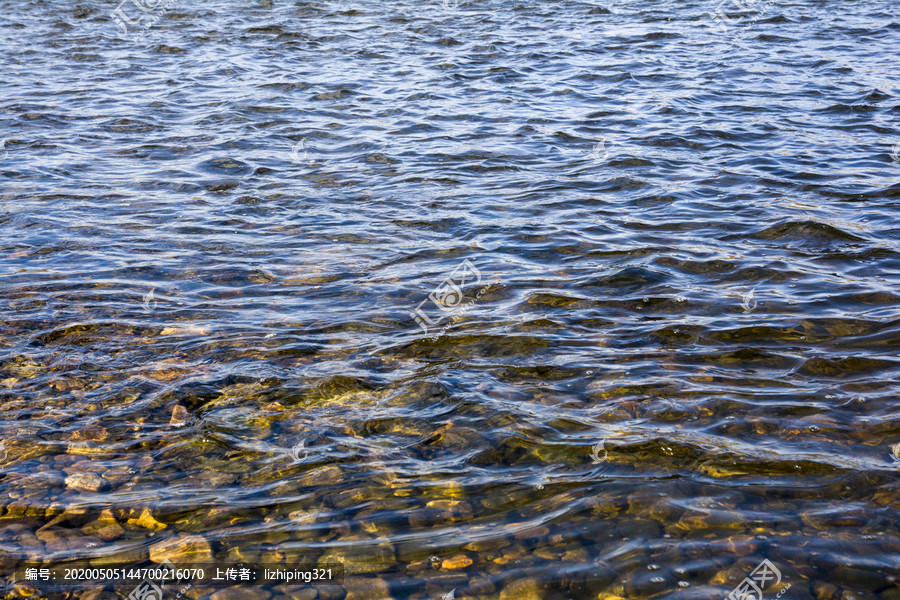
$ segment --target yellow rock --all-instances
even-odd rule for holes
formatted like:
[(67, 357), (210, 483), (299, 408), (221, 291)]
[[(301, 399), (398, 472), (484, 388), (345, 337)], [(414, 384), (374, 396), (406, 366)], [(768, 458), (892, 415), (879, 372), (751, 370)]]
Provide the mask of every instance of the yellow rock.
[(95, 446), (85, 443), (74, 442), (67, 445), (67, 454), (92, 456), (107, 454), (111, 456), (115, 453), (107, 447), (99, 446)]
[(442, 499), (440, 500), (433, 500), (426, 503), (426, 507), (430, 508), (447, 509), (451, 509), (456, 506), (460, 504), (461, 502), (457, 500)]
[(373, 522), (365, 522), (361, 524), (365, 531), (371, 534), (377, 534), (379, 530), (378, 525)]
[(531, 578), (526, 578), (513, 581), (502, 590), (500, 596), (500, 600), (543, 600), (544, 597), (542, 588), (536, 580)]
[(459, 569), (467, 567), (474, 562), (466, 555), (458, 555), (453, 557), (443, 560), (442, 567), (446, 569)]
[(156, 520), (151, 514), (149, 510), (145, 508), (139, 517), (135, 519), (129, 519), (126, 523), (146, 528), (144, 529), (158, 530), (165, 529), (167, 525)]
[(30, 585), (19, 582), (14, 585), (13, 589), (16, 594), (21, 597), (30, 597), (38, 595), (39, 590), (34, 587)]
[(170, 426), (180, 427), (188, 423), (190, 419), (190, 412), (183, 406), (177, 403), (173, 408), (170, 420)]

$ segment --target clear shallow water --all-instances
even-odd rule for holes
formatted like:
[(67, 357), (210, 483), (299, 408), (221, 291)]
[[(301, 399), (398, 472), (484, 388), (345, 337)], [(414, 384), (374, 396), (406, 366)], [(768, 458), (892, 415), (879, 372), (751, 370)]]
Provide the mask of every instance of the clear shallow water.
[[(0, 2), (4, 40), (0, 193), (0, 499), (0, 565), (10, 598), (28, 591), (12, 572), (26, 564), (147, 565), (167, 540), (188, 536), (217, 560), (344, 562), (344, 586), (254, 588), (237, 592), (253, 598), (462, 598), (713, 598), (729, 593), (764, 558), (783, 576), (764, 597), (838, 599), (900, 598), (898, 414), (898, 121), (895, 6), (888, 2), (803, 2), (723, 10), (731, 22), (723, 33), (706, 2), (363, 3), (229, 2), (173, 5), (142, 37), (121, 34), (103, 2)], [(37, 597), (125, 597), (132, 588), (82, 583), (39, 590)], [(206, 599), (215, 589), (197, 585), (189, 597)], [(469, 275), (458, 296), (449, 281)]]

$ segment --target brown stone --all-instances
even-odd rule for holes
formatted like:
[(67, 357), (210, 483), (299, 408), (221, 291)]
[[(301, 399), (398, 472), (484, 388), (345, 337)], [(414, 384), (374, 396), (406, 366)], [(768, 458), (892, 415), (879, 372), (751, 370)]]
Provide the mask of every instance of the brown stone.
[(99, 586), (90, 589), (86, 591), (79, 596), (79, 600), (101, 600), (104, 596), (104, 592), (105, 588), (103, 586)]
[(900, 600), (900, 586), (896, 586), (882, 592), (881, 593), (882, 600)]
[(274, 589), (292, 600), (315, 600), (318, 595), (316, 588), (308, 586), (292, 585), (282, 585), (277, 587)]
[(524, 579), (516, 580), (507, 585), (501, 592), (500, 596), (500, 600), (543, 600), (543, 590), (538, 581), (529, 577)]
[(191, 416), (189, 411), (183, 406), (177, 403), (173, 408), (170, 420), (170, 426), (179, 427), (186, 425), (190, 420)]
[(149, 554), (150, 560), (156, 563), (162, 563), (168, 560), (177, 566), (180, 563), (186, 564), (211, 561), (212, 557), (212, 550), (207, 540), (199, 535), (185, 535), (156, 543), (149, 547)]
[(268, 600), (270, 597), (270, 593), (263, 589), (256, 587), (230, 587), (215, 592), (210, 595), (210, 600)]
[(343, 586), (347, 592), (345, 600), (372, 600), (376, 598), (380, 600), (392, 600), (390, 593), (390, 586), (385, 580), (378, 578), (347, 578)]
[(182, 597), (186, 597), (192, 600), (200, 600), (201, 598), (206, 599), (213, 593), (218, 590), (214, 588), (204, 587), (195, 585), (187, 590)]
[(134, 548), (126, 550), (120, 550), (112, 554), (104, 554), (90, 559), (89, 564), (93, 567), (99, 567), (120, 566), (124, 564), (145, 562), (148, 558), (147, 550), (143, 548)]
[(99, 528), (92, 532), (87, 531), (84, 533), (90, 533), (105, 541), (111, 541), (121, 537), (124, 533), (124, 529), (117, 523), (108, 523), (104, 526)]
[(108, 430), (101, 425), (97, 424), (89, 425), (75, 432), (72, 437), (72, 441), (103, 441), (107, 439), (109, 435)]
[(832, 584), (824, 582), (816, 582), (813, 586), (813, 591), (814, 595), (817, 600), (838, 600), (841, 596), (841, 590), (836, 586)]
[(84, 533), (88, 535), (93, 535), (105, 541), (111, 541), (119, 537), (124, 534), (124, 530), (118, 523), (109, 509), (106, 509), (101, 512), (100, 518), (85, 525), (81, 528)]
[(74, 473), (65, 478), (65, 483), (67, 487), (84, 491), (96, 492), (103, 488), (104, 482), (101, 477), (93, 473)]
[(318, 600), (343, 600), (345, 597), (345, 593), (343, 587), (338, 585), (322, 585), (320, 586), (316, 586), (318, 593)]
[(734, 535), (727, 538), (725, 546), (728, 552), (737, 556), (741, 557), (756, 553), (762, 547), (763, 541), (752, 535)]

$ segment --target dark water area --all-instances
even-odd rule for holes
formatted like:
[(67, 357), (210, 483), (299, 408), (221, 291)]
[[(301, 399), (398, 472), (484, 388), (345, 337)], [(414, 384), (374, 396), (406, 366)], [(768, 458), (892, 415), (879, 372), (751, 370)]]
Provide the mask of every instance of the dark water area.
[[(771, 2), (511, 0), (409, 2), (250, 0), (0, 1), (2, 87), (0, 122), (0, 580), (2, 598), (336, 600), (525, 600), (748, 599), (900, 600), (900, 123), (897, 4), (888, 0)], [(127, 568), (239, 565), (338, 568), (336, 580), (223, 586), (204, 579), (129, 576)]]

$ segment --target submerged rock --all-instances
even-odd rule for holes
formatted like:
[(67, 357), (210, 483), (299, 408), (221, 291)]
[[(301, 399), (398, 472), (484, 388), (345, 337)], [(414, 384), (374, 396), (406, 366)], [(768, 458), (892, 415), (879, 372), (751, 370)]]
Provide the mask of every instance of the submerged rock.
[(163, 541), (150, 546), (149, 551), (150, 560), (157, 563), (162, 563), (168, 560), (177, 565), (201, 562), (209, 562), (212, 558), (212, 552), (209, 542), (200, 535), (188, 535)]
[(210, 595), (210, 600), (268, 600), (271, 596), (269, 592), (259, 587), (231, 587), (217, 591)]
[(817, 582), (812, 585), (814, 597), (818, 600), (839, 600), (841, 596), (841, 589), (831, 583), (823, 582)]
[(132, 518), (127, 520), (127, 523), (131, 525), (136, 525), (143, 528), (153, 530), (155, 531), (164, 529), (168, 526), (155, 519), (152, 515), (149, 510), (145, 508), (137, 518)]
[(526, 578), (511, 582), (501, 591), (500, 600), (543, 600), (544, 596), (542, 586), (534, 578)]
[(100, 476), (94, 473), (74, 473), (66, 477), (65, 482), (66, 486), (77, 490), (95, 492), (101, 490), (104, 486), (105, 482)]
[(383, 600), (393, 600), (390, 594), (390, 586), (386, 581), (380, 578), (347, 578), (343, 586), (346, 591), (346, 596), (345, 600), (372, 600), (376, 599)]
[(181, 427), (187, 424), (191, 420), (191, 415), (187, 408), (177, 403), (173, 408), (169, 424), (174, 427)]
[(98, 519), (87, 524), (82, 527), (82, 531), (86, 534), (95, 536), (105, 541), (111, 541), (120, 537), (124, 534), (124, 530), (115, 519), (109, 509), (103, 511)]
[(470, 566), (473, 562), (472, 559), (465, 555), (462, 554), (442, 560), (442, 568), (451, 570), (460, 569)]

